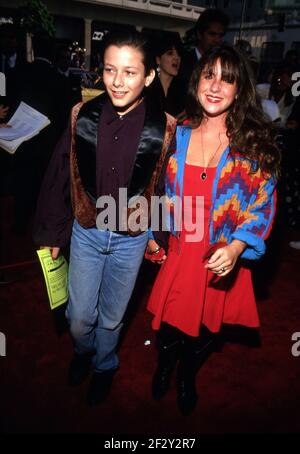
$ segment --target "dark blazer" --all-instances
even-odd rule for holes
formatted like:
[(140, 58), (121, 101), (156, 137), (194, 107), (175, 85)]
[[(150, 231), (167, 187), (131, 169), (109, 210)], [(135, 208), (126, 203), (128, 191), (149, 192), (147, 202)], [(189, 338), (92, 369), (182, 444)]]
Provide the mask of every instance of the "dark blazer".
[(178, 77), (174, 77), (171, 83), (166, 97), (162, 86), (159, 77), (156, 77), (150, 86), (149, 86), (147, 94), (149, 93), (149, 95), (153, 102), (157, 102), (161, 109), (173, 116), (176, 117), (184, 110), (185, 106), (185, 102), (187, 91), (187, 85), (184, 80)]
[(63, 76), (57, 73), (50, 63), (44, 60), (37, 59), (32, 63), (28, 63), (24, 68), (22, 76), (19, 79), (19, 86), (18, 95), (19, 101), (23, 101), (39, 111), (48, 117), (53, 125), (62, 132), (66, 126), (71, 106), (67, 97), (65, 96), (66, 92), (66, 82)]
[(192, 72), (199, 60), (198, 60), (195, 48), (192, 49), (188, 51), (186, 51), (182, 58), (181, 66), (179, 75), (185, 82), (188, 85)]
[[(6, 96), (1, 96), (0, 103), (11, 108), (8, 115), (8, 119), (12, 115), (16, 108), (18, 104), (17, 96), (18, 90), (18, 84), (23, 72), (26, 62), (24, 59), (17, 54), (16, 61), (14, 68), (10, 68), (5, 72), (6, 82)], [(2, 64), (3, 53), (0, 50), (0, 64)], [(0, 65), (0, 70), (2, 72), (3, 68)]]
[(59, 75), (49, 62), (38, 59), (31, 63), (27, 63), (24, 68), (22, 74), (18, 73), (18, 84), (15, 102), (16, 107), (22, 101), (26, 103), (46, 116), (50, 119), (51, 123), (36, 136), (21, 145), (13, 156), (13, 172), (12, 179), (15, 193), (16, 215), (18, 224), (26, 220), (35, 209), (35, 205), (43, 176), (47, 168), (55, 146), (66, 126), (71, 107), (67, 96), (65, 96), (66, 90), (65, 82), (63, 76)]

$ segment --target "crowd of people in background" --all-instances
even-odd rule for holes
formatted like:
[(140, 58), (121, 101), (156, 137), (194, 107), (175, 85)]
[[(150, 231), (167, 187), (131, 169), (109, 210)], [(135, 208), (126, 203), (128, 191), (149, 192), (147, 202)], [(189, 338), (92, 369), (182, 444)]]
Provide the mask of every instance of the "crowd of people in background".
[[(290, 227), (300, 230), (300, 191), (299, 186), (300, 116), (299, 99), (292, 95), (293, 74), (299, 70), (299, 57), (295, 51), (289, 51), (281, 64), (273, 68), (261, 79), (258, 62), (253, 58), (250, 47), (239, 41), (235, 47), (222, 45), (229, 23), (227, 15), (219, 10), (209, 9), (201, 14), (194, 28), (193, 45), (187, 49), (177, 33), (166, 33), (150, 38), (150, 47), (140, 36), (130, 41), (123, 38), (107, 41), (101, 68), (96, 68), (93, 75), (86, 71), (82, 53), (73, 53), (67, 44), (58, 46), (47, 36), (38, 35), (33, 38), (33, 63), (26, 62), (18, 50), (17, 31), (13, 25), (2, 25), (0, 31), (0, 68), (7, 78), (7, 94), (0, 104), (0, 122), (4, 126), (22, 100), (49, 118), (52, 123), (34, 138), (22, 144), (13, 156), (0, 149), (0, 195), (13, 194), (15, 213), (13, 229), (18, 235), (25, 232), (36, 210), (37, 202), (43, 180), (43, 201), (39, 203), (38, 245), (50, 247), (54, 259), (72, 236), (70, 283), (71, 296), (67, 314), (75, 344), (75, 355), (71, 364), (69, 379), (73, 386), (85, 380), (92, 359), (95, 368), (88, 395), (89, 405), (96, 405), (107, 397), (118, 365), (116, 350), (124, 313), (131, 294), (147, 242), (146, 235), (127, 236), (117, 230), (111, 233), (98, 231), (91, 220), (96, 212), (92, 203), (103, 193), (115, 193), (120, 186), (128, 184), (133, 196), (144, 193), (163, 163), (157, 157), (159, 148), (164, 150), (167, 132), (177, 120), (177, 149), (171, 139), (165, 148), (175, 154), (164, 168), (170, 191), (182, 190), (184, 166), (189, 164), (184, 190), (195, 196), (194, 185), (196, 167), (204, 169), (196, 178), (206, 184), (208, 202), (213, 188), (223, 177), (213, 175), (212, 169), (227, 169), (232, 179), (251, 187), (256, 197), (251, 206), (246, 194), (240, 201), (256, 214), (261, 222), (244, 229), (245, 214), (237, 229), (232, 231), (225, 225), (208, 227), (210, 207), (206, 207), (206, 241), (199, 250), (186, 247), (183, 234), (177, 245), (176, 231), (171, 232), (169, 257), (161, 254), (159, 263), (163, 266), (148, 306), (154, 317), (153, 328), (160, 329), (161, 353), (153, 383), (153, 397), (159, 398), (166, 393), (179, 343), (183, 351), (178, 378), (179, 407), (184, 414), (190, 413), (196, 406), (195, 371), (199, 351), (211, 346), (211, 333), (217, 333), (224, 318), (248, 326), (259, 326), (249, 272), (240, 263), (239, 258), (259, 258), (264, 252), (264, 239), (271, 228), (274, 212), (274, 188), (279, 172), (278, 146), (283, 156), (280, 182), (278, 188), (280, 209)], [(178, 288), (188, 277), (185, 273), (195, 268), (193, 254), (203, 255), (210, 242), (207, 237), (213, 233), (220, 249), (212, 252), (203, 266), (222, 278), (232, 271), (237, 283), (229, 292), (218, 288), (213, 295), (215, 305), (210, 312), (195, 318), (192, 305), (185, 319), (182, 312), (182, 299), (177, 302)], [(91, 103), (84, 103), (80, 111), (73, 107), (82, 102), (82, 85), (90, 87), (100, 86), (106, 92)], [(190, 273), (193, 282), (185, 299), (195, 304), (195, 294), (206, 292), (209, 283), (199, 280)], [(115, 254), (120, 253), (118, 267), (122, 266), (129, 281), (118, 283), (112, 277), (116, 263), (108, 261), (113, 248)], [(136, 154), (140, 160), (147, 147), (157, 148), (152, 160), (138, 162), (139, 166), (131, 173)], [(154, 236), (147, 249), (150, 258), (163, 250)], [(240, 292), (247, 287), (249, 304), (243, 313), (237, 301), (245, 303)], [(234, 308), (227, 304), (228, 313), (217, 313), (217, 300), (223, 305), (227, 296)], [(253, 172), (258, 172), (257, 187), (243, 169), (249, 164)], [(224, 151), (229, 146), (243, 151), (234, 157)], [(82, 157), (81, 150), (102, 161), (89, 161)], [(77, 187), (78, 175), (73, 158), (81, 170), (82, 183)], [(108, 307), (112, 299), (120, 309), (111, 313)], [(123, 71), (126, 62), (126, 80), (114, 74)], [(211, 156), (209, 162), (205, 158), (203, 140)], [(138, 75), (138, 83), (130, 75), (133, 67)], [(201, 342), (195, 342), (190, 337), (198, 337), (201, 326)], [(213, 112), (218, 103), (225, 106), (223, 110)], [(289, 245), (300, 250), (300, 240)], [(176, 284), (169, 277), (173, 274), (180, 277)], [(216, 85), (223, 96), (213, 95)], [(236, 175), (235, 157), (241, 167)], [(79, 145), (76, 153), (71, 145), (74, 141)], [(204, 313), (207, 294), (201, 300)], [(262, 192), (267, 204), (260, 205)], [(227, 202), (233, 206), (236, 194)], [(140, 148), (146, 134), (148, 143)], [(72, 209), (76, 219), (71, 227)], [(53, 219), (58, 220), (59, 227), (53, 227)], [(89, 285), (82, 286), (83, 275)], [(86, 213), (77, 207), (88, 206)], [(104, 277), (97, 282), (96, 272)], [(79, 122), (74, 123), (75, 112)], [(264, 124), (264, 134), (259, 130)], [(238, 297), (233, 296), (235, 287)], [(71, 171), (69, 161), (71, 148)]]
[[(22, 100), (49, 117), (51, 125), (35, 138), (23, 144), (12, 157), (0, 149), (0, 194), (12, 193), (14, 200), (15, 218), (13, 228), (16, 233), (24, 232), (35, 209), (37, 197), (41, 183), (55, 144), (66, 126), (69, 113), (72, 106), (81, 101), (83, 87), (103, 89), (102, 73), (103, 65), (100, 48), (97, 53), (97, 63), (92, 72), (86, 70), (83, 50), (75, 43), (55, 43), (54, 40), (44, 35), (35, 36), (32, 43), (34, 59), (32, 63), (26, 63), (18, 29), (11, 22), (0, 25), (0, 71), (6, 75), (6, 96), (1, 97), (0, 110), (0, 126), (5, 125)], [(299, 97), (293, 96), (291, 89), (293, 82), (292, 75), (298, 71), (300, 65), (298, 52), (293, 49), (288, 50), (282, 62), (262, 71), (259, 62), (253, 57), (251, 46), (246, 40), (238, 40), (235, 45), (248, 60), (253, 71), (264, 112), (273, 123), (278, 132), (278, 137), (283, 153), (279, 200), (283, 208), (284, 218), (288, 225), (298, 230), (300, 226), (299, 155), (300, 140), (299, 127), (300, 104)], [(225, 40), (230, 18), (223, 12), (215, 9), (207, 9), (200, 16), (194, 28), (186, 39), (187, 43), (183, 43), (178, 33), (172, 32), (159, 32), (155, 35), (148, 35), (156, 67), (156, 76), (153, 83), (149, 88), (152, 97), (169, 113), (177, 118), (179, 122), (184, 121), (186, 93), (192, 70), (205, 52)], [(291, 247), (300, 248), (300, 242), (292, 242)]]

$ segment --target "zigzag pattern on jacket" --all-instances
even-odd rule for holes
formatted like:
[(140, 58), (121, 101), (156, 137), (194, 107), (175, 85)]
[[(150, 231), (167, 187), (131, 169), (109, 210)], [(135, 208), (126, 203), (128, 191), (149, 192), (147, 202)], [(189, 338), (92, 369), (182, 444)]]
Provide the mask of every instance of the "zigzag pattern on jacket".
[[(251, 165), (257, 168), (256, 163), (245, 159), (240, 155), (236, 154), (234, 160), (228, 147), (224, 151), (217, 168), (212, 193), (212, 204), (209, 223), (210, 244), (219, 241), (225, 241), (229, 244), (234, 238), (246, 242), (248, 246), (240, 257), (250, 259), (258, 259), (265, 251), (265, 245), (264, 241), (270, 233), (275, 213), (276, 197), (275, 190), (276, 180), (272, 177), (265, 179), (260, 169), (251, 174)], [(182, 197), (185, 159), (191, 132), (190, 127), (178, 127), (176, 136), (177, 150), (170, 158), (166, 174), (166, 196), (167, 204), (172, 206), (175, 195)], [(168, 224), (173, 235), (179, 235), (174, 226), (173, 210), (170, 210), (170, 218)], [(206, 184), (199, 180), (199, 195), (201, 195), (201, 184)]]

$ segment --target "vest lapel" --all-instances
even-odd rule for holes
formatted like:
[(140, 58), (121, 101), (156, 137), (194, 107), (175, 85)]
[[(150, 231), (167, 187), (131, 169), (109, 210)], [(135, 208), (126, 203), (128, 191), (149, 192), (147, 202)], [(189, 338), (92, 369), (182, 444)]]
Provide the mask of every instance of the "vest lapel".
[[(97, 197), (96, 182), (96, 151), (99, 146), (98, 127), (103, 106), (107, 98), (107, 95), (100, 95), (82, 106), (79, 113), (76, 126), (76, 153), (79, 172), (83, 187), (89, 196), (95, 201)], [(161, 152), (164, 136), (166, 124), (166, 117), (163, 111), (156, 108), (150, 103), (146, 103), (146, 109), (144, 126), (141, 135), (137, 151), (132, 173), (128, 187), (128, 196), (129, 200), (133, 196), (142, 194), (145, 190), (150, 180)]]
[(76, 151), (78, 167), (81, 181), (85, 190), (90, 197), (95, 201), (97, 197), (96, 180), (96, 154), (99, 140), (98, 133), (99, 120), (101, 115), (103, 106), (107, 98), (107, 95), (100, 95), (87, 103), (83, 104), (79, 112), (76, 127)]
[(166, 115), (162, 110), (158, 110), (152, 103), (146, 101), (146, 109), (144, 127), (141, 134), (139, 145), (137, 151), (132, 173), (128, 186), (128, 199), (134, 196), (142, 195), (147, 187), (149, 183), (161, 153), (164, 137), (166, 125)]

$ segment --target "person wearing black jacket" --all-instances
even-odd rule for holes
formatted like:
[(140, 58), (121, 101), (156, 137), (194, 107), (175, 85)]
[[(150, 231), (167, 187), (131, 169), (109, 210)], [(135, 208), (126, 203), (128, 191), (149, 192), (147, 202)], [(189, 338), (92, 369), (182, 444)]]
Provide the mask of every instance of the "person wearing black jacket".
[[(122, 326), (122, 320), (131, 295), (148, 240), (148, 225), (137, 231), (132, 231), (130, 220), (131, 209), (127, 204), (139, 196), (153, 193), (162, 163), (175, 129), (175, 121), (144, 96), (144, 88), (150, 85), (155, 75), (146, 40), (137, 33), (107, 37), (104, 55), (104, 82), (107, 92), (82, 105), (75, 106), (72, 111), (70, 124), (57, 146), (45, 178), (37, 209), (34, 240), (38, 245), (50, 248), (54, 260), (58, 255), (61, 247), (67, 245), (71, 237), (69, 277), (69, 301), (66, 313), (74, 342), (75, 354), (70, 364), (69, 375), (69, 386), (79, 385), (87, 378), (92, 361), (94, 370), (87, 396), (88, 405), (93, 406), (103, 401), (109, 393), (119, 362), (116, 350)], [(102, 202), (109, 200), (114, 207), (106, 213)], [(125, 208), (119, 199), (120, 190), (127, 194)]]
[(155, 47), (155, 55), (158, 75), (148, 89), (153, 100), (159, 103), (164, 110), (173, 116), (176, 117), (184, 111), (187, 87), (183, 79), (178, 76), (180, 69), (181, 62), (183, 51), (183, 46), (179, 36), (172, 34), (164, 36)]

